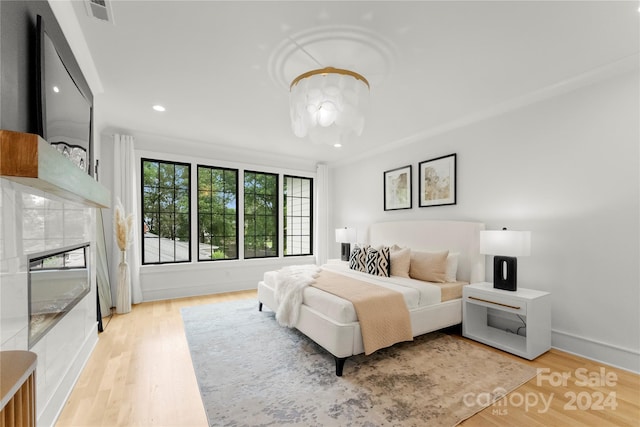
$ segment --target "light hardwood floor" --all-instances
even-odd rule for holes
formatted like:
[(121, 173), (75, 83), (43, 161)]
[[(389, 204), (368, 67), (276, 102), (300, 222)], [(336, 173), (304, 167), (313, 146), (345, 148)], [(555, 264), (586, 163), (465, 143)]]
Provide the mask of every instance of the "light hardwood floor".
[[(256, 291), (241, 292), (145, 303), (134, 306), (131, 313), (124, 315), (114, 315), (101, 335), (97, 346), (81, 375), (58, 421), (57, 426), (206, 426), (207, 422), (197, 385), (184, 332), (180, 311), (182, 307), (216, 303), (239, 299), (256, 299)], [(548, 371), (546, 377), (540, 374), (496, 404), (489, 407), (464, 422), (462, 426), (640, 426), (640, 376), (556, 350), (552, 350), (531, 362), (509, 355), (517, 360)], [(563, 375), (570, 375), (562, 386), (552, 383)], [(589, 386), (580, 384), (584, 376), (589, 378)], [(551, 404), (546, 410), (542, 400)]]

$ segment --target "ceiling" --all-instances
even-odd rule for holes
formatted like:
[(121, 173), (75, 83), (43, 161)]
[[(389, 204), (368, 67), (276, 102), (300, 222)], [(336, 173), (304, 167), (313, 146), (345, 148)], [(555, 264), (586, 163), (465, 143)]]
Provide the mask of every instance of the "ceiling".
[[(105, 23), (87, 15), (84, 1), (71, 2), (103, 90), (94, 96), (99, 119), (97, 132), (115, 129), (135, 135), (140, 134), (161, 136), (202, 147), (230, 147), (238, 151), (334, 163), (418, 141), (470, 122), (501, 113), (620, 72), (638, 68), (640, 14), (637, 1), (492, 1), (389, 1), (294, 1), (155, 1), (111, 0), (112, 22)], [(363, 75), (371, 82), (370, 105), (363, 134), (340, 149), (294, 137), (289, 121), (288, 84), (298, 75), (321, 65), (350, 69)], [(156, 103), (167, 107), (162, 114), (151, 109)]]

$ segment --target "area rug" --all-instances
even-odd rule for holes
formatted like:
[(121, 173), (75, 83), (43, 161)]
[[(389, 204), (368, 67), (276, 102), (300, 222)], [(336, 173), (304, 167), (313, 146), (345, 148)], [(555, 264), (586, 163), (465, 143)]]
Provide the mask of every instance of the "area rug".
[(257, 300), (243, 300), (181, 309), (193, 365), (210, 426), (274, 426), (289, 425), (314, 426), (454, 426), (535, 376), (535, 369), (496, 353), (443, 333), (424, 334), (411, 342), (401, 343), (366, 356), (360, 355), (347, 359), (342, 377), (336, 377), (333, 356), (298, 331), (279, 326), (270, 310), (259, 312)]

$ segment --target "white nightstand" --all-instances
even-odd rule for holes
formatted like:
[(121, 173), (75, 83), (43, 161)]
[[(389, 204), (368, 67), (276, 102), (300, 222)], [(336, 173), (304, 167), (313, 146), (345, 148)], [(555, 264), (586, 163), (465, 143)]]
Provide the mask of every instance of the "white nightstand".
[[(532, 360), (551, 348), (551, 302), (550, 293), (536, 290), (520, 288), (516, 292), (494, 289), (492, 283), (484, 282), (467, 285), (463, 287), (463, 336), (511, 353), (527, 359)], [(514, 324), (512, 328), (507, 327), (489, 326), (489, 315)], [(497, 321), (495, 326), (501, 322)]]

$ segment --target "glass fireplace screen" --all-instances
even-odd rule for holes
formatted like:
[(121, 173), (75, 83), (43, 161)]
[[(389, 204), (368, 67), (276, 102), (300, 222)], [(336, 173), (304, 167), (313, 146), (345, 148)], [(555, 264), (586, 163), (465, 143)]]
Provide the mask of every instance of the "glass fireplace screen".
[(81, 245), (58, 249), (29, 256), (29, 349), (37, 342), (79, 302), (90, 290), (89, 242)]

